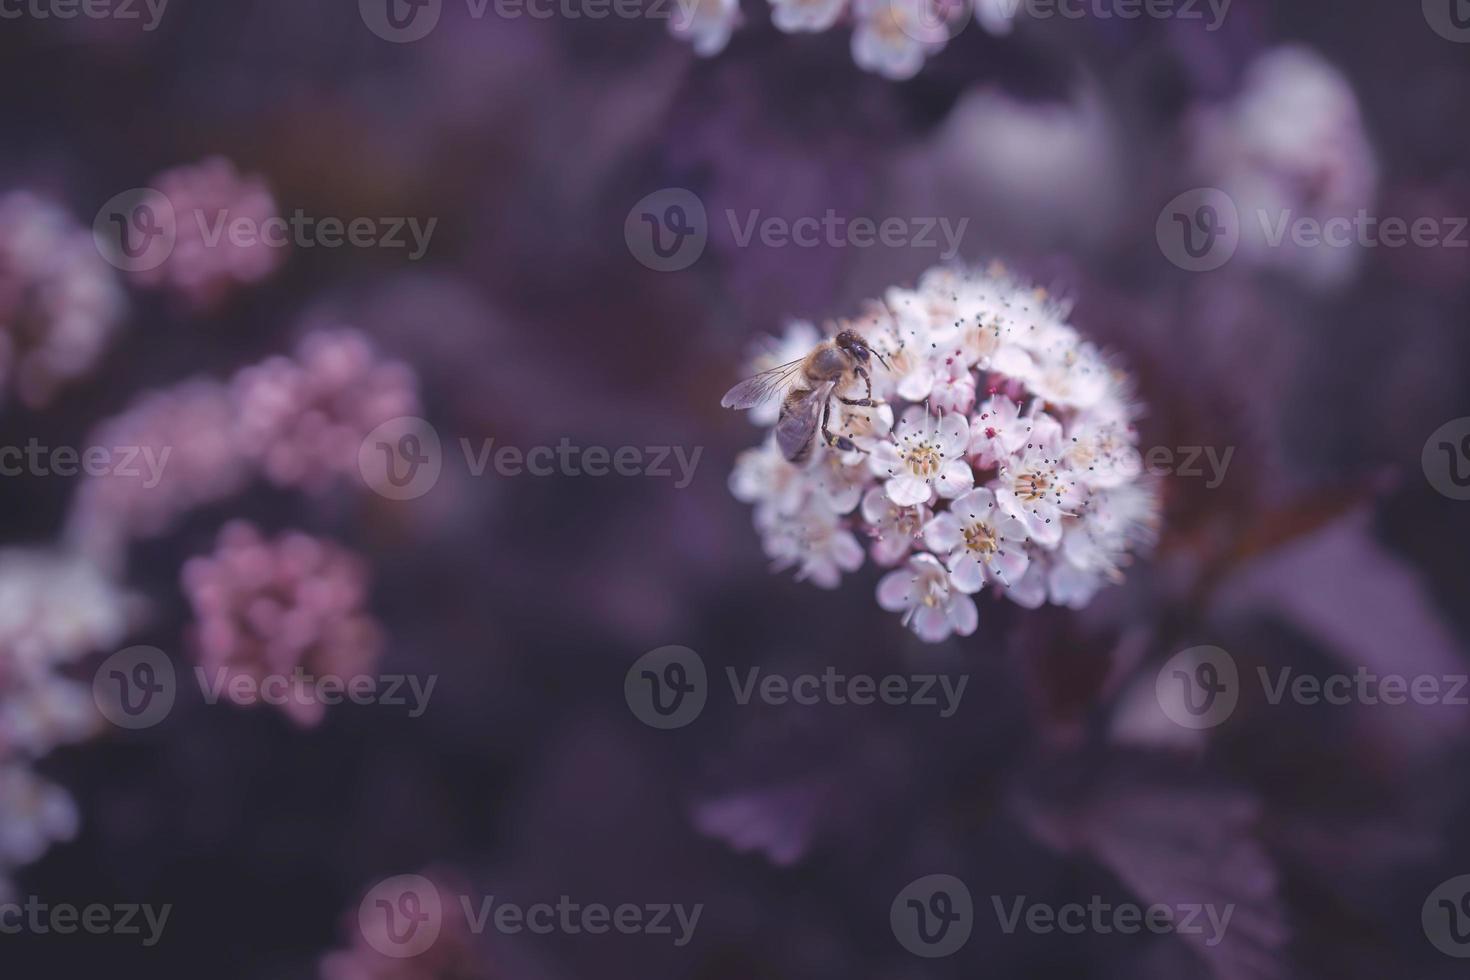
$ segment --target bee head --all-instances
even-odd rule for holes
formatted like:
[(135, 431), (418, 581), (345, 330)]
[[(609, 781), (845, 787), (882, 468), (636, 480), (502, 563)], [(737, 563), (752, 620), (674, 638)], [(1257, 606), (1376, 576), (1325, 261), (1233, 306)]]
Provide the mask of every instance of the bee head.
[(867, 363), (870, 357), (870, 351), (865, 340), (852, 330), (843, 330), (836, 335), (835, 342), (840, 348), (857, 358), (861, 363)]
[[(853, 356), (862, 364), (867, 364), (872, 356), (876, 354), (869, 346), (865, 339), (852, 330), (843, 330), (835, 337), (835, 342), (839, 347)], [(887, 367), (887, 362), (883, 360), (882, 355), (877, 355), (879, 360)]]

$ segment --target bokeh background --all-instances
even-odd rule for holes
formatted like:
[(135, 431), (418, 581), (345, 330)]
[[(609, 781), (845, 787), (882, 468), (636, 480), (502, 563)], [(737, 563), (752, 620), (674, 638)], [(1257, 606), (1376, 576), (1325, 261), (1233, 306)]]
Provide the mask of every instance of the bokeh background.
[[(1470, 214), (1470, 48), (1432, 29), (1429, 5), (1234, 2), (1216, 31), (1180, 18), (1017, 18), (996, 33), (973, 21), (905, 82), (854, 65), (847, 29), (786, 35), (751, 1), (727, 50), (703, 59), (653, 18), (473, 17), (452, 1), (428, 38), (400, 45), (375, 37), (352, 2), (170, 2), (159, 24), (24, 16), (0, 20), (0, 322), (5, 338), (0, 445), (171, 445), (174, 469), (160, 487), (33, 473), (0, 479), (0, 880), (49, 902), (172, 904), (164, 939), (151, 949), (126, 936), (0, 935), (5, 977), (429, 978), (740, 977), (1451, 978), (1465, 969), (1426, 938), (1420, 909), (1439, 883), (1468, 871), (1465, 706), (1271, 704), (1251, 682), (1226, 723), (1198, 732), (1169, 723), (1153, 697), (1159, 665), (1197, 643), (1228, 649), (1246, 678), (1257, 669), (1444, 676), (1467, 672), (1470, 504), (1438, 491), (1420, 458), (1431, 432), (1470, 411), (1466, 247), (1268, 246), (1248, 233), (1219, 269), (1181, 269), (1157, 233), (1166, 204), (1194, 187), (1220, 187), (1243, 212), (1451, 218)], [(1086, 610), (1026, 610), (982, 595), (979, 633), (926, 648), (874, 605), (872, 563), (829, 592), (773, 573), (726, 477), (761, 431), (718, 405), (757, 341), (794, 317), (839, 317), (941, 261), (936, 248), (740, 246), (724, 215), (820, 216), (970, 219), (958, 259), (1005, 264), (1075, 303), (1074, 321), (1137, 377), (1143, 446), (1234, 451), (1221, 481), (1165, 472), (1159, 546)], [(237, 521), (300, 546), (292, 575), (324, 584), (311, 615), (335, 638), (314, 662), (439, 679), (427, 711), (346, 704), (318, 718), (205, 701), (186, 683), (167, 719), (138, 731), (89, 721), (92, 675), (106, 655), (138, 643), (162, 649), (183, 678), (211, 656), (269, 657), (295, 622), (255, 617), (196, 560), (239, 546)], [(442, 961), (376, 959), (356, 929), (359, 898), (382, 878), (419, 871), (467, 894), (511, 900), (704, 904), (692, 943), (653, 936), (447, 936)], [(671, 643), (694, 648), (712, 669), (968, 674), (963, 707), (950, 719), (910, 707), (743, 707), (719, 697), (686, 729), (647, 728), (623, 702), (623, 674), (645, 652)], [(245, 213), (438, 220), (422, 258), (389, 247), (178, 248), (159, 270), (134, 274), (101, 261), (90, 225), (115, 194), (162, 185), (175, 197)], [(1216, 949), (1181, 936), (1002, 933), (990, 896), (1041, 902), (1236, 903), (1230, 934)], [(472, 475), (458, 439), (514, 446), (700, 447), (695, 478)], [(422, 415), (445, 442), (445, 472), (426, 496), (394, 502), (364, 487), (355, 460), (365, 430), (391, 414)], [(907, 882), (934, 872), (961, 877), (977, 901), (975, 933), (951, 958), (914, 958), (889, 930), (889, 904)], [(710, 216), (705, 252), (678, 272), (646, 268), (624, 235), (630, 207), (665, 187), (693, 191)], [(208, 629), (238, 611), (250, 635)]]

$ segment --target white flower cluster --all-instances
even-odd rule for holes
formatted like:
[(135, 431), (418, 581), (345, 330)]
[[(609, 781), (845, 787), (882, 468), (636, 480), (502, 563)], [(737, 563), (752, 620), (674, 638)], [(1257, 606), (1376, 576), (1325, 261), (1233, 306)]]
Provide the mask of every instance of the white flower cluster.
[[(937, 53), (975, 14), (988, 31), (998, 34), (1008, 32), (1010, 20), (997, 16), (995, 0), (971, 0), (770, 0), (772, 21), (782, 31), (793, 34), (823, 32), (846, 20), (854, 24), (850, 49), (858, 66), (894, 80), (906, 80), (917, 74), (927, 58)], [(670, 33), (691, 43), (698, 54), (707, 57), (719, 54), (742, 19), (739, 0), (678, 0), (679, 13), (670, 20)]]
[[(1028, 609), (1050, 602), (1080, 609), (1106, 582), (1118, 582), (1131, 554), (1150, 541), (1157, 520), (1157, 498), (1143, 475), (1128, 378), (1066, 322), (1068, 308), (994, 268), (984, 273), (944, 268), (930, 269), (913, 290), (896, 288), (845, 328), (856, 332), (887, 364), (871, 361), (874, 407), (845, 405), (835, 395), (861, 402), (866, 388), (859, 378), (832, 394), (832, 433), (850, 439), (855, 448), (845, 452), (816, 436), (817, 447), (804, 465), (789, 464), (772, 437), (739, 457), (729, 482), (734, 497), (755, 505), (754, 523), (777, 570), (796, 568), (798, 577), (830, 589), (864, 562), (863, 537), (876, 564), (896, 568), (876, 587), (879, 606), (904, 615), (904, 623), (927, 642), (973, 633), (978, 623), (974, 595), (988, 585)], [(790, 341), (775, 346), (752, 366), (756, 372), (808, 351), (817, 334), (808, 323), (789, 328)]]
[(94, 651), (115, 646), (127, 632), (132, 600), (84, 559), (50, 550), (9, 549), (0, 551), (0, 899), (10, 891), (9, 876), (14, 869), (38, 859), (54, 841), (70, 839), (78, 828), (76, 805), (64, 789), (38, 777), (31, 764), (59, 745), (80, 741), (97, 732), (101, 720), (88, 685), (68, 677), (63, 670)]

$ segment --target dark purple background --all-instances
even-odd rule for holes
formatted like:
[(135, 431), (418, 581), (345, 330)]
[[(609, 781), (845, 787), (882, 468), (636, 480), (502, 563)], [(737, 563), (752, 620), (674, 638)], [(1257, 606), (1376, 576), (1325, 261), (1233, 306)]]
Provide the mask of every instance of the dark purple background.
[[(455, 2), (429, 40), (395, 47), (369, 34), (350, 1), (173, 2), (156, 34), (0, 20), (0, 186), (47, 190), (86, 224), (103, 201), (169, 167), (219, 153), (269, 180), (286, 212), (439, 217), (427, 260), (353, 249), (294, 251), (280, 274), (206, 318), (134, 289), (128, 328), (98, 371), (43, 413), (7, 406), (0, 441), (76, 441), (141, 391), (290, 349), (306, 311), (335, 309), (420, 373), (427, 415), (443, 435), (510, 443), (705, 447), (693, 485), (637, 477), (450, 480), (410, 507), (344, 494), (324, 502), (257, 489), (133, 550), (129, 582), (156, 603), (157, 617), (138, 637), (185, 662), (179, 570), (232, 515), (335, 537), (372, 561), (374, 611), (390, 634), (383, 669), (440, 675), (426, 715), (344, 706), (307, 732), (275, 714), (186, 701), (163, 726), (58, 750), (41, 767), (79, 799), (83, 832), (20, 874), (22, 890), (55, 900), (173, 903), (164, 942), (149, 952), (118, 938), (0, 937), (4, 976), (311, 978), (321, 954), (350, 944), (357, 898), (379, 878), (436, 867), (508, 899), (705, 903), (695, 942), (681, 950), (656, 937), (499, 937), (484, 944), (497, 977), (965, 977), (1147, 980), (1207, 975), (1193, 947), (1173, 937), (1002, 935), (987, 896), (1025, 894), (1037, 901), (1235, 901), (1262, 925), (1259, 967), (1217, 962), (1220, 979), (1463, 976), (1421, 933), (1420, 906), (1435, 884), (1469, 870), (1464, 709), (1269, 706), (1256, 696), (1194, 749), (1123, 746), (1110, 733), (1130, 690), (1186, 645), (1220, 644), (1242, 665), (1415, 673), (1464, 655), (1470, 506), (1436, 494), (1418, 463), (1428, 433), (1469, 410), (1466, 251), (1373, 250), (1343, 288), (1321, 293), (1241, 263), (1196, 276), (1167, 263), (1152, 234), (1162, 203), (1190, 186), (1182, 126), (1192, 106), (1233, 92), (1252, 57), (1281, 42), (1309, 43), (1349, 78), (1380, 162), (1381, 213), (1470, 212), (1470, 50), (1431, 33), (1416, 4), (1264, 3), (1238, 0), (1216, 35), (1158, 22), (1050, 21), (995, 40), (971, 26), (910, 83), (889, 83), (852, 65), (846, 33), (779, 35), (756, 3), (726, 53), (703, 62), (651, 21), (468, 21)], [(636, 264), (622, 238), (632, 202), (666, 185), (692, 188), (715, 216), (724, 211), (970, 216), (964, 259), (1002, 258), (1076, 300), (1075, 325), (1116, 350), (1139, 377), (1144, 445), (1236, 447), (1223, 485), (1167, 477), (1165, 527), (1157, 553), (1086, 611), (1027, 611), (983, 597), (978, 635), (926, 649), (873, 604), (871, 564), (830, 593), (772, 575), (725, 475), (758, 430), (717, 406), (752, 341), (789, 315), (838, 316), (936, 261), (930, 251), (736, 249), (720, 227), (692, 269), (663, 275)], [(1046, 234), (991, 213), (984, 188), (930, 184), (941, 134), (962, 95), (980, 85), (1043, 103), (1087, 86), (1126, 133), (1125, 179), (1084, 189), (1117, 216), (1100, 232), (1089, 213), (1037, 216)], [(971, 688), (954, 719), (906, 709), (711, 708), (690, 728), (668, 734), (641, 726), (621, 699), (623, 672), (641, 653), (667, 643), (694, 647), (711, 667), (968, 672)], [(975, 936), (949, 960), (911, 958), (888, 930), (889, 901), (912, 878), (941, 871), (965, 879), (978, 904)], [(777, 833), (802, 839), (803, 859), (785, 868), (698, 834), (691, 815), (700, 802), (775, 786), (790, 791), (764, 803)], [(0, 520), (11, 543), (54, 539), (73, 488), (61, 480), (0, 480)]]

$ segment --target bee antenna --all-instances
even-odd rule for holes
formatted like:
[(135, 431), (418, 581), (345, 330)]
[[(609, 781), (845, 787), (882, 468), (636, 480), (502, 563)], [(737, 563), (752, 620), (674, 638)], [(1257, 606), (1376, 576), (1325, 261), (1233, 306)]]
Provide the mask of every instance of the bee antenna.
[(884, 366), (887, 370), (892, 371), (891, 367), (882, 354), (875, 350), (871, 351)]

